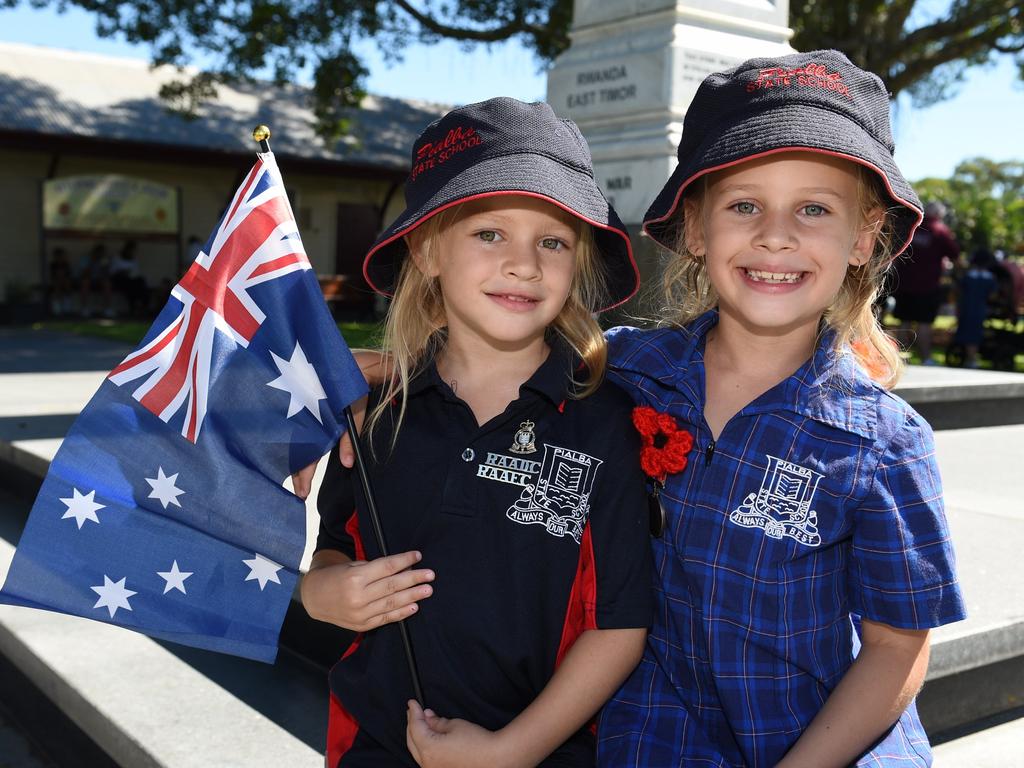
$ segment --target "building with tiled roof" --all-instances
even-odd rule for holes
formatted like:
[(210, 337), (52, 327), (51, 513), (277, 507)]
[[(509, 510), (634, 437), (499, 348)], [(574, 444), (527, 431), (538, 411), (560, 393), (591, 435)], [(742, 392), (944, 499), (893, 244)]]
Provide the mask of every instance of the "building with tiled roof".
[[(273, 128), (271, 143), (290, 193), (310, 259), (318, 273), (354, 275), (360, 283), (358, 262), (382, 224), (400, 211), (411, 143), (423, 127), (445, 111), (445, 106), (424, 102), (367, 96), (360, 110), (353, 112), (351, 133), (330, 145), (314, 134), (308, 89), (297, 86), (248, 85), (218, 86), (218, 96), (190, 121), (168, 111), (158, 97), (160, 86), (181, 76), (171, 67), (152, 68), (147, 61), (0, 42), (0, 220), (7, 244), (0, 252), (0, 299), (32, 291), (38, 298), (48, 284), (51, 253), (61, 247), (76, 269), (99, 242), (114, 255), (128, 239), (135, 240), (141, 273), (152, 286), (176, 280), (187, 257), (187, 242), (193, 235), (204, 241), (253, 158), (252, 128), (261, 122)], [(125, 177), (153, 189), (167, 189), (173, 203), (152, 232), (134, 222), (127, 230), (96, 220), (87, 225), (55, 222), (50, 197), (59, 180), (98, 185), (107, 178)]]

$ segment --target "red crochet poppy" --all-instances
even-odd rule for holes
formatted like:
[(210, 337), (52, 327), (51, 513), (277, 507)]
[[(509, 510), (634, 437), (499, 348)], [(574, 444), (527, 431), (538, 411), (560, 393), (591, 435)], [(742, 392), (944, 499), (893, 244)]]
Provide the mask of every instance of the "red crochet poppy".
[(641, 466), (645, 473), (659, 483), (664, 483), (667, 475), (682, 471), (687, 465), (687, 455), (693, 447), (693, 437), (686, 429), (679, 429), (674, 418), (666, 413), (661, 413), (648, 406), (636, 406), (631, 413), (634, 425), (642, 437)]

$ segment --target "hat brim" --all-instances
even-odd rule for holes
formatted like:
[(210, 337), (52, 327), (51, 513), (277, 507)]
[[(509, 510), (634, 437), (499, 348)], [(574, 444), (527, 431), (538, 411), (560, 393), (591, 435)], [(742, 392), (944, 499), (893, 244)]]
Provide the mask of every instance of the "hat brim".
[[(721, 132), (711, 132), (711, 138), (691, 153), (692, 160), (677, 167), (645, 215), (643, 231), (669, 250), (676, 251), (683, 217), (679, 209), (684, 192), (696, 180), (708, 174), (737, 164), (783, 152), (800, 151), (820, 153), (852, 161), (875, 172), (882, 181), (888, 195), (896, 206), (889, 211), (893, 216), (896, 239), (891, 257), (895, 258), (908, 247), (915, 231), (923, 219), (922, 205), (912, 187), (903, 176), (888, 150), (869, 136), (861, 126), (836, 112), (807, 104), (795, 104), (757, 113), (732, 125)], [(785, 142), (772, 140), (774, 136), (785, 137)], [(809, 119), (809, 111), (814, 111), (816, 119)]]
[(595, 242), (603, 264), (609, 303), (594, 311), (604, 311), (624, 303), (635, 294), (639, 286), (639, 274), (627, 230), (602, 194), (594, 179), (541, 154), (499, 156), (483, 161), (451, 179), (426, 203), (406, 209), (378, 238), (366, 256), (363, 267), (364, 277), (373, 290), (391, 296), (401, 261), (408, 253), (402, 238), (432, 217), (453, 206), (474, 200), (503, 195), (523, 195), (545, 200), (592, 226), (594, 230)]

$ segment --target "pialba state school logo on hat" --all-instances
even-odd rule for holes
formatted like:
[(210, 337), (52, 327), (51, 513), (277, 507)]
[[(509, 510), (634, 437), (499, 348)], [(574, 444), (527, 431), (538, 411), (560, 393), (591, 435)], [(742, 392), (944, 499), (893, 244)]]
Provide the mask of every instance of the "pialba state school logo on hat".
[(699, 87), (684, 117), (684, 127), (678, 150), (679, 163), (644, 217), (644, 231), (667, 249), (678, 249), (684, 215), (682, 203), (685, 190), (697, 179), (744, 161), (788, 151), (816, 152), (849, 160), (873, 171), (891, 204), (886, 207), (894, 229), (891, 258), (906, 250), (922, 216), (921, 202), (895, 163), (889, 116), (890, 105), (886, 88), (879, 77), (852, 64), (841, 51), (823, 50), (776, 57), (752, 58), (727, 71), (709, 74)]
[(416, 148), (414, 161), (409, 180), (414, 180), (421, 174), (443, 164), (459, 153), (482, 144), (482, 138), (475, 128), (463, 126), (458, 126), (449, 130), (443, 139), (434, 142), (428, 141)]
[(811, 88), (832, 91), (849, 99), (853, 99), (848, 87), (843, 81), (840, 73), (828, 70), (824, 65), (812, 63), (797, 68), (774, 67), (761, 69), (755, 80), (745, 85), (748, 93), (764, 89), (786, 87)]

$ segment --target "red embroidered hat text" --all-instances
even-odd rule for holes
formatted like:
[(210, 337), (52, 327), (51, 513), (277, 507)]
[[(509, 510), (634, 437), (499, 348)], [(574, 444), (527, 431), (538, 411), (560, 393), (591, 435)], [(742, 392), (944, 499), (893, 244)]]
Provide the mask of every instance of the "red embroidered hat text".
[(752, 92), (762, 89), (793, 86), (825, 89), (839, 94), (853, 100), (848, 88), (843, 82), (841, 75), (837, 72), (829, 72), (824, 65), (812, 63), (805, 66), (791, 69), (775, 67), (760, 70), (756, 80), (747, 84), (746, 91)]
[(472, 128), (467, 128), (460, 126), (449, 131), (443, 140), (435, 142), (427, 142), (417, 148), (415, 162), (410, 174), (410, 179), (414, 180), (421, 173), (431, 169), (443, 163), (455, 155), (472, 147), (480, 146), (482, 142), (481, 136)]

